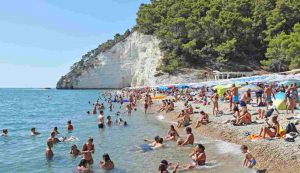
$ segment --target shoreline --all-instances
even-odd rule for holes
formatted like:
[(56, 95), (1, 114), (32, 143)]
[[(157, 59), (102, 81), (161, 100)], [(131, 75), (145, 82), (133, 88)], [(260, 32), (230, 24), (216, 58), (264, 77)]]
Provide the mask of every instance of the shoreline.
[[(226, 114), (219, 117), (209, 116), (210, 123), (206, 125), (202, 125), (196, 129), (194, 128), (197, 117), (198, 117), (196, 113), (191, 115), (192, 125), (189, 126), (192, 127), (195, 137), (199, 136), (203, 136), (236, 144), (241, 145), (247, 145), (250, 151), (253, 155), (257, 161), (256, 169), (261, 170), (266, 170), (266, 173), (280, 173), (278, 172), (292, 173), (299, 172), (300, 168), (300, 148), (298, 148), (300, 141), (298, 138), (297, 142), (285, 142), (284, 139), (275, 139), (271, 141), (266, 140), (252, 141), (243, 136), (243, 131), (256, 132), (259, 130), (262, 125), (260, 124), (244, 126), (233, 126), (229, 124), (222, 124), (222, 119), (227, 118), (232, 118), (231, 114), (226, 115)], [(160, 122), (168, 123), (173, 122), (177, 122), (177, 116), (183, 105), (182, 101), (175, 103), (175, 110), (168, 113), (162, 112), (158, 113), (166, 118)], [(153, 101), (152, 110), (157, 110), (159, 106), (160, 100)], [(182, 134), (184, 128), (180, 128), (178, 132)], [(220, 110), (223, 110), (222, 105)], [(205, 112), (209, 112), (207, 109)], [(242, 165), (242, 159), (241, 162)]]

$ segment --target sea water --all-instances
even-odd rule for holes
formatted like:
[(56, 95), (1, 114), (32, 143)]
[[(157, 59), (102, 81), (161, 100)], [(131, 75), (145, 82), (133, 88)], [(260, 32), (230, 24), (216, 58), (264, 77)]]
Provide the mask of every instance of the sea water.
[[(145, 143), (143, 139), (147, 138), (152, 139), (157, 135), (165, 136), (168, 129), (169, 123), (163, 121), (163, 116), (152, 113), (146, 115), (139, 109), (130, 116), (124, 113), (125, 109), (121, 108), (121, 117), (128, 122), (128, 127), (113, 125), (104, 129), (98, 129), (97, 122), (97, 115), (87, 115), (86, 112), (92, 109), (92, 103), (105, 91), (97, 90), (57, 90), (53, 89), (49, 90), (39, 89), (0, 89), (0, 129), (7, 128), (9, 131), (8, 137), (0, 137), (0, 173), (67, 173), (76, 172), (76, 166), (79, 162), (81, 157), (74, 158), (69, 155), (71, 145), (76, 144), (80, 150), (82, 146), (90, 136), (94, 138), (95, 152), (93, 155), (94, 161), (93, 169), (95, 173), (104, 172), (97, 166), (103, 154), (108, 153), (115, 164), (116, 169), (110, 172), (131, 173), (156, 173), (161, 160), (165, 159), (170, 162), (184, 164), (191, 163), (188, 154), (192, 148), (186, 147), (177, 148), (174, 142), (166, 142), (167, 148), (155, 151), (145, 152), (141, 152), (138, 146)], [(250, 172), (250, 170), (241, 167), (243, 157), (239, 150), (239, 146), (237, 145), (202, 137), (195, 141), (204, 144), (206, 148), (207, 160), (207, 165), (191, 172), (216, 173), (235, 173)], [(60, 143), (55, 145), (53, 149), (54, 157), (52, 161), (47, 161), (45, 157), (46, 141), (49, 136), (51, 131), (56, 125), (60, 134), (58, 137), (67, 136), (76, 136), (79, 141)], [(116, 103), (114, 112), (105, 109), (105, 116), (111, 115), (113, 121), (117, 118), (116, 113), (119, 109), (120, 105)], [(74, 132), (67, 134), (66, 125), (68, 120), (72, 120), (74, 127)], [(30, 129), (34, 126), (41, 135), (35, 136), (30, 136)]]

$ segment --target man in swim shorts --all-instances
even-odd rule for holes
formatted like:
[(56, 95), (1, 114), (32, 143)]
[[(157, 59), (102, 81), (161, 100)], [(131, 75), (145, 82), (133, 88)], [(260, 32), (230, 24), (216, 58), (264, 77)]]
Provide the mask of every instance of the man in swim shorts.
[(268, 110), (269, 103), (272, 101), (272, 94), (275, 100), (276, 99), (274, 94), (272, 90), (272, 86), (271, 85), (269, 86), (264, 90), (265, 100), (267, 107)]
[(98, 117), (98, 127), (100, 128), (104, 128), (104, 113), (101, 109), (99, 116)]
[(192, 129), (189, 127), (188, 127), (185, 129), (187, 136), (185, 140), (179, 139), (177, 142), (177, 143), (179, 146), (190, 145), (188, 144), (193, 145), (194, 143), (194, 136), (192, 132)]
[(239, 101), (238, 94), (238, 88), (234, 85), (236, 84), (232, 84), (232, 88), (230, 89), (232, 97), (232, 103), (234, 103), (234, 106), (238, 106), (237, 105)]

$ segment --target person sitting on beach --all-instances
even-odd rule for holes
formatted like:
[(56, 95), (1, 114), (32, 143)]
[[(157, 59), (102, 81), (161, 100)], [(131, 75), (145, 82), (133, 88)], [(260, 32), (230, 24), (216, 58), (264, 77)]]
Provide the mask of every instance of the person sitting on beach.
[(195, 128), (198, 128), (201, 124), (204, 125), (208, 124), (209, 120), (209, 118), (208, 114), (203, 111), (200, 111), (201, 118), (200, 116), (200, 118), (197, 122)]
[(74, 128), (71, 122), (71, 121), (70, 119), (67, 123), (67, 130), (68, 132), (72, 132)]
[(54, 132), (56, 135), (61, 133), (58, 132), (58, 128), (56, 127), (54, 127), (53, 131), (51, 132)]
[(31, 128), (31, 136), (39, 135), (41, 133), (37, 132), (36, 133), (36, 128)]
[(162, 100), (162, 105), (163, 103), (162, 107), (157, 111), (159, 112), (164, 111), (166, 108), (166, 101), (164, 100)]
[(254, 157), (252, 155), (248, 150), (248, 147), (246, 145), (242, 145), (241, 148), (242, 153), (245, 155), (244, 161), (243, 163), (243, 167), (252, 168), (256, 165), (256, 161)]
[(164, 138), (167, 140), (174, 140), (175, 141), (179, 136), (178, 132), (176, 130), (173, 125), (171, 125), (169, 130), (168, 131), (167, 136)]
[(104, 128), (104, 113), (101, 109), (99, 116), (98, 117), (98, 128)]
[(81, 153), (79, 149), (77, 148), (77, 144), (76, 146), (75, 144), (71, 146), (71, 149), (70, 154), (75, 157), (79, 155), (81, 155)]
[(260, 131), (259, 136), (264, 137), (262, 138), (271, 137), (271, 138), (279, 136), (279, 132), (280, 128), (279, 122), (277, 121), (277, 117), (279, 116), (273, 116), (271, 120), (272, 120), (272, 124), (269, 124), (266, 120), (267, 126), (262, 127)]
[(273, 102), (272, 100), (268, 103), (271, 108), (266, 111), (263, 109), (258, 109), (258, 117), (261, 119), (267, 118), (271, 117), (274, 111), (276, 111), (277, 115), (278, 115), (280, 114), (278, 110), (274, 104), (273, 106)]
[[(165, 160), (162, 160), (159, 166), (159, 173), (169, 173), (168, 169), (169, 165), (172, 165)], [(173, 169), (172, 172), (172, 173), (176, 173), (179, 166), (180, 165), (176, 164)]]
[(53, 142), (48, 140), (47, 143), (47, 147), (45, 153), (47, 159), (49, 160), (53, 158), (54, 154), (52, 150), (53, 144)]
[(252, 122), (251, 118), (251, 114), (246, 110), (244, 109), (242, 112), (241, 116), (238, 118), (236, 124), (238, 125), (247, 124), (251, 124)]
[(87, 143), (85, 143), (82, 147), (82, 151), (80, 152), (84, 155), (84, 159), (86, 159), (87, 163), (90, 165), (94, 164), (93, 163), (93, 159), (92, 155), (94, 152), (95, 151), (93, 142), (93, 138), (89, 137)]
[(190, 145), (188, 144), (193, 145), (194, 143), (194, 136), (192, 132), (192, 129), (189, 127), (188, 127), (185, 129), (187, 136), (185, 140), (181, 139), (178, 139), (177, 144), (179, 146)]
[(8, 129), (3, 129), (2, 132), (1, 136), (8, 136)]
[(188, 115), (189, 114), (193, 114), (194, 112), (193, 107), (190, 105), (188, 105), (186, 110), (187, 110)]
[(185, 113), (184, 114), (184, 110), (181, 110), (181, 111), (177, 117), (178, 118), (179, 118), (183, 117)]
[(187, 170), (196, 168), (197, 166), (201, 166), (205, 165), (206, 159), (205, 148), (202, 144), (198, 144), (189, 155), (190, 156), (192, 160), (192, 164), (188, 164), (183, 166), (183, 170)]
[(81, 159), (81, 160), (78, 166), (77, 167), (77, 171), (83, 173), (88, 173), (89, 171), (88, 167), (88, 163), (86, 159)]
[(110, 170), (114, 169), (114, 163), (115, 162), (111, 161), (110, 156), (106, 153), (104, 154), (103, 155), (103, 161), (101, 161), (100, 160), (99, 167), (105, 170)]
[(180, 119), (178, 122), (177, 127), (180, 128), (182, 126), (186, 127), (186, 126), (190, 125), (190, 115), (186, 112), (188, 111), (185, 111), (184, 116), (181, 118)]

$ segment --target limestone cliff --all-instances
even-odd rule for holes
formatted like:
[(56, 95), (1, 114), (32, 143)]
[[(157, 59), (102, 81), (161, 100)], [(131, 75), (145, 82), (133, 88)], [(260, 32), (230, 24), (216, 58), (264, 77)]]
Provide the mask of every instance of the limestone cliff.
[(153, 85), (155, 84), (154, 76), (156, 72), (156, 69), (162, 57), (162, 54), (159, 48), (159, 40), (152, 36), (148, 35), (144, 35), (137, 32), (133, 32), (124, 40), (116, 44), (111, 48), (98, 54), (92, 53), (87, 57), (73, 66), (71, 71), (60, 79), (57, 84), (57, 88), (120, 88), (130, 86)]

